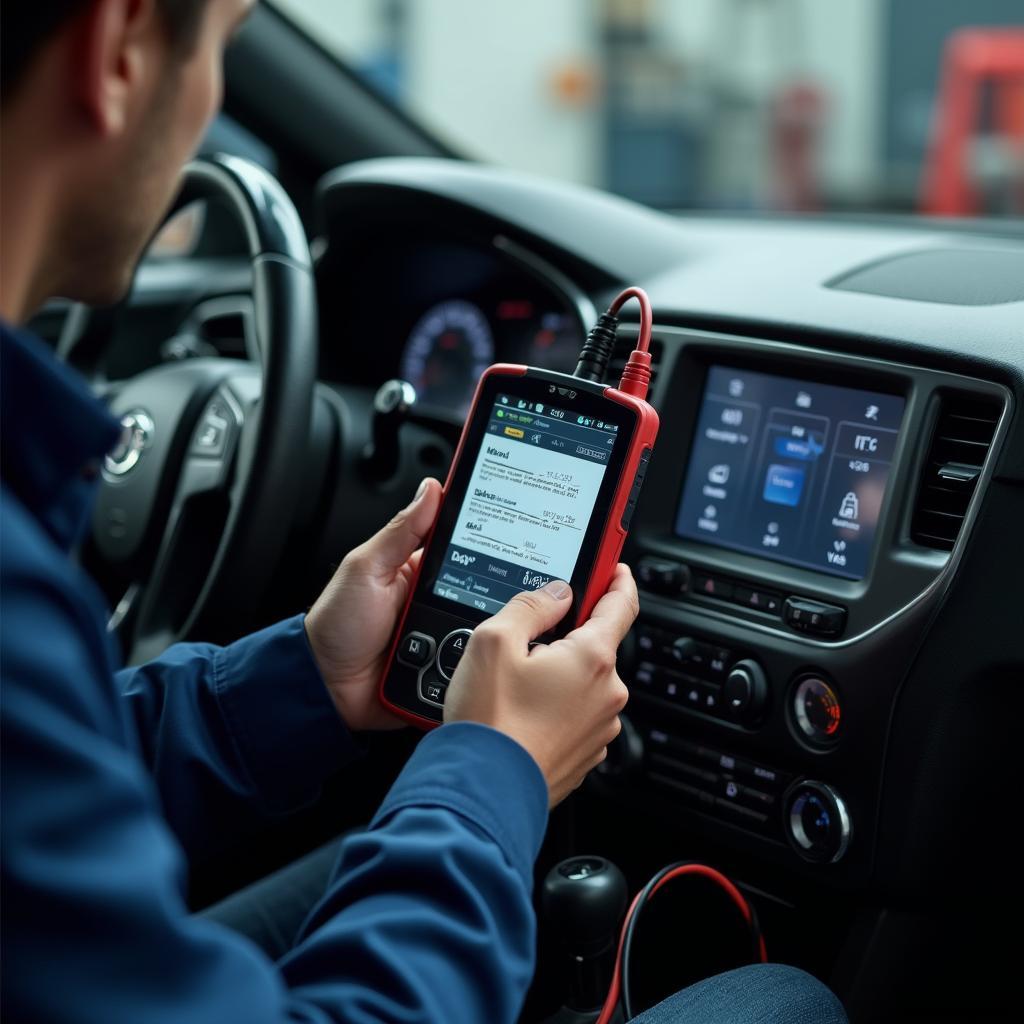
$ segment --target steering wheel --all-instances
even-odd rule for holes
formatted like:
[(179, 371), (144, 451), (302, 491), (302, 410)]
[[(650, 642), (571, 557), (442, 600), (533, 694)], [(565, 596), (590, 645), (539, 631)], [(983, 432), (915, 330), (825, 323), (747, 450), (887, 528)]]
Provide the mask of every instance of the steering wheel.
[(100, 557), (127, 588), (110, 624), (121, 633), (128, 663), (143, 662), (189, 634), (201, 617), (205, 627), (239, 622), (256, 611), (279, 563), (301, 495), (302, 454), (308, 442), (317, 363), (318, 334), (316, 293), (307, 239), (297, 211), (281, 185), (263, 168), (235, 156), (196, 160), (185, 169), (182, 189), (168, 216), (199, 199), (223, 201), (244, 228), (252, 277), (252, 295), (259, 364), (219, 358), (199, 358), (149, 369), (125, 383), (110, 406), (125, 428), (120, 443), (105, 459), (93, 523), (93, 541)]

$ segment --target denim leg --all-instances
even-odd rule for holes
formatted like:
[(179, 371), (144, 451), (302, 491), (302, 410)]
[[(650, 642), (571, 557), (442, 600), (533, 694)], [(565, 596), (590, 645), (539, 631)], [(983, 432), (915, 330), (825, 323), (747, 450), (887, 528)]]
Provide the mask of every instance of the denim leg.
[(313, 907), (323, 896), (338, 859), (341, 841), (340, 837), (287, 866), (202, 911), (197, 915), (226, 926), (252, 940), (272, 959), (279, 959), (291, 949), (301, 926)]
[(744, 967), (715, 976), (688, 987), (634, 1018), (634, 1024), (847, 1024), (847, 1017), (840, 1002), (830, 990), (815, 978), (796, 968), (779, 964), (758, 964)]

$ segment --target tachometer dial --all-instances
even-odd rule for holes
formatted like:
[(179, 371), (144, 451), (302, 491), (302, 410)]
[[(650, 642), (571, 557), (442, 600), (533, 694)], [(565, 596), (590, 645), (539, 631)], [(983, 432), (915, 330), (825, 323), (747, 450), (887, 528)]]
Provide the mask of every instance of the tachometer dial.
[(529, 360), (531, 364), (562, 372), (571, 373), (577, 362), (583, 339), (578, 322), (569, 313), (547, 312), (543, 316), (531, 340)]
[(420, 403), (461, 415), (467, 412), (478, 377), (494, 360), (494, 343), (490, 326), (484, 312), (475, 305), (464, 300), (452, 299), (439, 304), (428, 310), (415, 325), (406, 344), (401, 363), (401, 375), (415, 386)]

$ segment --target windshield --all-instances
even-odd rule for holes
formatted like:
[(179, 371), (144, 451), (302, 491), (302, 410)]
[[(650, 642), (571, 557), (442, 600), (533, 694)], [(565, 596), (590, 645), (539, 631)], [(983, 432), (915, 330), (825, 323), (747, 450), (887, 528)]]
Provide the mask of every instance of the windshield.
[(471, 158), (601, 188), (664, 209), (927, 212), (954, 215), (1024, 214), (1024, 27), (1018, 0), (739, 0), (275, 0), (285, 13), (457, 151)]

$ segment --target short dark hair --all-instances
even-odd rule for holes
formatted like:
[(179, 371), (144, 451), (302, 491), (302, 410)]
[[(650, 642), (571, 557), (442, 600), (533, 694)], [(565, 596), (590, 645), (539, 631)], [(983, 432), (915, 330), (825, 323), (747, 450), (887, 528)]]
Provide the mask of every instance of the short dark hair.
[[(86, 9), (95, 0), (0, 0), (0, 90), (4, 99), (17, 85), (46, 41), (68, 21)], [(203, 10), (208, 0), (157, 0), (168, 32), (173, 44), (184, 51), (189, 51), (195, 42)]]

